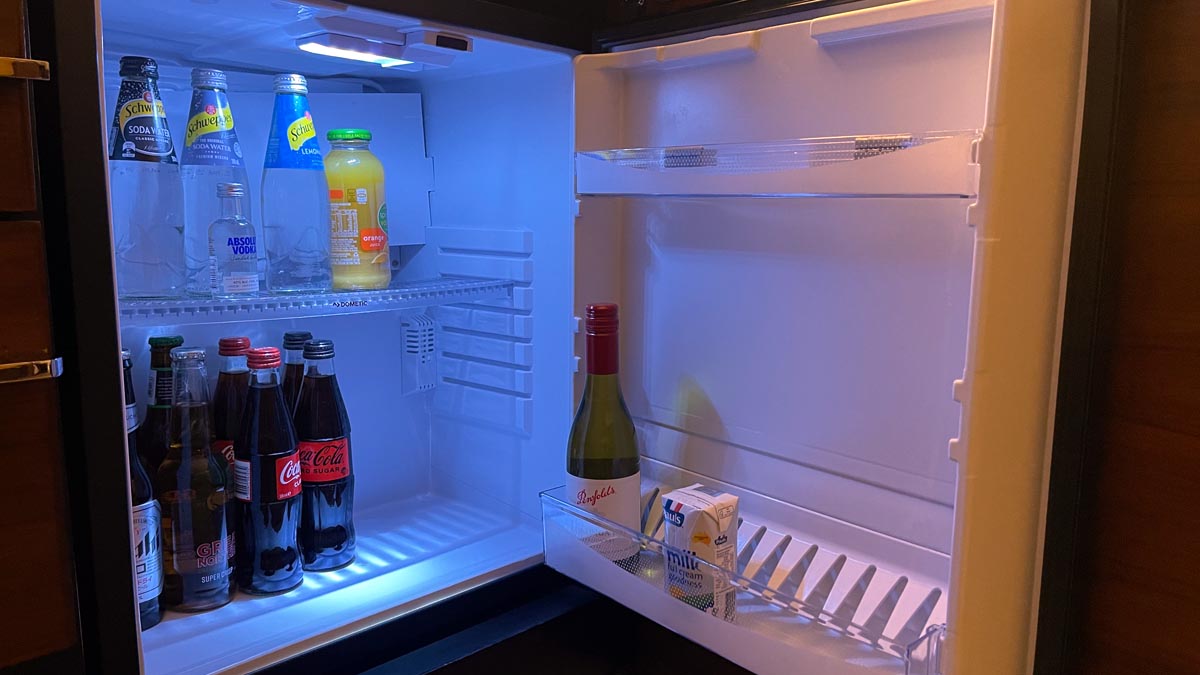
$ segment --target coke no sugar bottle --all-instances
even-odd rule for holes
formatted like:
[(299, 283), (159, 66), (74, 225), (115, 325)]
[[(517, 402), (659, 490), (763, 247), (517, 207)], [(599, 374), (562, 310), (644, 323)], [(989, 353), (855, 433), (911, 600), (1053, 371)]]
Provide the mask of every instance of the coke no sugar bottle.
[(300, 537), (305, 571), (328, 571), (350, 564), (355, 559), (355, 532), (352, 518), (354, 482), (351, 460), (350, 425), (333, 366), (334, 346), (331, 340), (320, 339), (307, 341), (304, 348), (306, 368), (295, 413), (295, 426), (299, 441), (303, 486), (303, 508)]
[(227, 498), (227, 529), (231, 544), (228, 548), (231, 569), (235, 564), (234, 553), (237, 546), (238, 517), (236, 504), (233, 499), (232, 463), (234, 458), (234, 440), (239, 434), (250, 381), (250, 372), (247, 366), (247, 355), (251, 345), (249, 337), (226, 337), (220, 339), (218, 345), (220, 368), (212, 405), (213, 421), (213, 438), (212, 447), (214, 456), (225, 472), (225, 486)]

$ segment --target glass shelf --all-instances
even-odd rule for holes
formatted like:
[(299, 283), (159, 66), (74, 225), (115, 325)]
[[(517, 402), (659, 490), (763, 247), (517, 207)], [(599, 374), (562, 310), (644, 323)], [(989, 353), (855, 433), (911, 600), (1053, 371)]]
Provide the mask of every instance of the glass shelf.
[(511, 295), (514, 282), (507, 280), (444, 277), (436, 279), (397, 283), (385, 290), (310, 294), (275, 294), (235, 300), (201, 299), (190, 298), (157, 300), (121, 300), (119, 314), (123, 326), (146, 325), (218, 323), (380, 312), (507, 297)]
[[(663, 542), (657, 502), (662, 489), (643, 484), (643, 532), (635, 531), (577, 507), (561, 487), (541, 493), (546, 564), (746, 668), (765, 674), (804, 672), (841, 675), (863, 672), (864, 663), (875, 673), (895, 675), (940, 675), (941, 647), (945, 626), (933, 614), (943, 591), (875, 567), (849, 563), (846, 555), (838, 555), (831, 563), (819, 564), (819, 547), (738, 519), (740, 537), (736, 571), (711, 565)], [(724, 586), (736, 589), (736, 607), (728, 621), (710, 614), (686, 597), (674, 597), (664, 587), (665, 559), (689, 560), (692, 571), (724, 580)], [(614, 561), (631, 549), (635, 554)], [(835, 589), (844, 590), (839, 600)]]
[(763, 142), (584, 151), (576, 154), (577, 192), (582, 195), (702, 197), (889, 197), (972, 198), (978, 191), (978, 175), (973, 146), (980, 135), (976, 130), (810, 138)]

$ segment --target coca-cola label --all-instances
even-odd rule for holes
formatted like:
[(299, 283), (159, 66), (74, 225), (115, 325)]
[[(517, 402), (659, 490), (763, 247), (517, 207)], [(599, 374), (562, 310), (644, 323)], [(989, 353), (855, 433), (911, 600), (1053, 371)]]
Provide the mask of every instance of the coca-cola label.
[(211, 447), (214, 456), (223, 457), (227, 464), (231, 464), (234, 460), (234, 443), (230, 440), (216, 440), (212, 442)]
[(315, 441), (300, 441), (299, 450), (302, 472), (302, 482), (307, 483), (322, 483), (334, 481), (349, 477), (351, 473), (349, 437), (343, 437), (338, 439)]
[(133, 507), (133, 549), (138, 603), (157, 598), (162, 590), (163, 578), (161, 540), (161, 515), (159, 503), (155, 499)]
[(276, 488), (277, 498), (284, 501), (301, 493), (303, 472), (300, 459), (299, 452), (297, 452), (276, 459), (275, 464)]

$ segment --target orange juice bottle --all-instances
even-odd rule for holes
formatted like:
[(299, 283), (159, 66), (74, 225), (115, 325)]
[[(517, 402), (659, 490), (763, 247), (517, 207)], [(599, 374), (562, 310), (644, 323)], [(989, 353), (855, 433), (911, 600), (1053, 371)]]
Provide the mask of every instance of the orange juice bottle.
[(332, 148), (324, 161), (329, 193), (331, 229), (331, 259), (334, 290), (384, 289), (389, 285), (391, 277), (387, 231), (387, 209), (383, 166), (376, 156), (370, 152), (368, 144), (372, 137), (371, 131), (362, 129), (333, 129), (326, 134)]

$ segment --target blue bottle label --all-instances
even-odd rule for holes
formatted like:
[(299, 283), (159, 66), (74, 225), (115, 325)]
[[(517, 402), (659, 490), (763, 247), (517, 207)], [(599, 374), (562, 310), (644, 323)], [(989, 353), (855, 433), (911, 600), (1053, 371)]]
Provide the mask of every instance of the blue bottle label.
[(233, 118), (227, 97), (223, 91), (208, 89), (195, 89), (193, 93), (181, 161), (184, 165), (210, 165), (240, 167), (244, 166), (243, 153), (235, 130)]
[(324, 171), (324, 165), (306, 95), (297, 94), (276, 94), (270, 137), (264, 164), (265, 169), (275, 168), (302, 169)]

